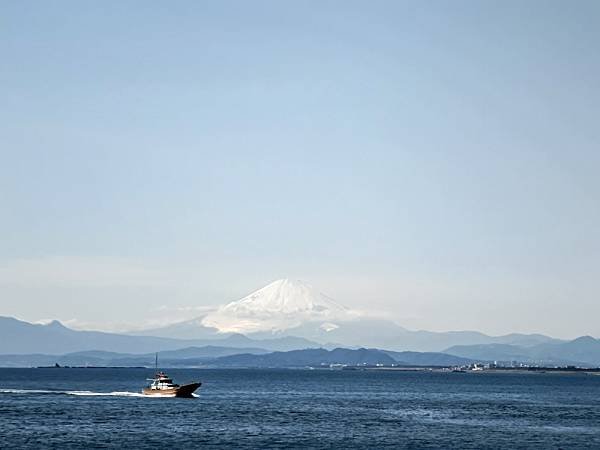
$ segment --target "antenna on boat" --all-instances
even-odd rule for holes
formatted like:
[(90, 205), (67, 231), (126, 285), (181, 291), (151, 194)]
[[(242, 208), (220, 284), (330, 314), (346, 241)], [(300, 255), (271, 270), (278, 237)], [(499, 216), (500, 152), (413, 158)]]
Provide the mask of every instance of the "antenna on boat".
[(158, 368), (158, 354), (156, 351), (155, 356), (155, 369), (157, 372)]

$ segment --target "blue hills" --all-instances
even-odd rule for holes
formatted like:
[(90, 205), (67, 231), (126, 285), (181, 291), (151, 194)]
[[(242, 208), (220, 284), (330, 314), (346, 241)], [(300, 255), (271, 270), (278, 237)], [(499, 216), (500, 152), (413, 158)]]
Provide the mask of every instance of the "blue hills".
[(255, 340), (239, 334), (230, 334), (223, 337), (214, 337), (210, 339), (180, 339), (150, 336), (139, 336), (93, 331), (83, 331), (70, 329), (57, 321), (46, 324), (33, 324), (8, 317), (0, 317), (0, 354), (20, 354), (39, 353), (55, 355), (82, 351), (99, 350), (111, 352), (130, 353), (146, 353), (169, 350), (177, 350), (185, 347), (210, 345), (226, 347), (254, 348), (258, 347), (273, 351), (282, 351), (300, 348), (319, 347), (318, 343), (303, 338), (289, 337)]
[[(160, 352), (161, 361), (177, 367), (195, 367), (209, 364), (227, 367), (297, 367), (309, 365), (343, 364), (354, 365), (362, 364), (448, 366), (487, 361), (516, 362), (539, 365), (575, 365), (583, 367), (600, 366), (600, 340), (586, 335), (570, 341), (557, 340), (541, 335), (526, 335), (518, 334), (494, 337), (474, 332), (457, 332), (439, 333), (405, 330), (404, 338), (389, 342), (391, 346), (366, 348), (346, 343), (325, 344), (302, 337), (288, 335), (261, 339), (233, 333), (202, 339), (179, 339), (167, 337), (129, 335), (94, 331), (73, 330), (56, 321), (46, 324), (33, 324), (8, 317), (0, 317), (0, 366), (25, 367), (58, 363), (62, 365), (139, 366), (151, 366), (155, 352)], [(416, 351), (407, 344), (411, 332), (420, 338), (433, 336), (438, 345), (432, 347), (439, 351)], [(457, 337), (460, 345), (453, 345)], [(430, 339), (427, 347), (432, 348)]]
[[(328, 367), (334, 365), (353, 366), (451, 366), (469, 364), (476, 361), (449, 355), (408, 352), (388, 352), (376, 349), (354, 349), (338, 348), (330, 350), (320, 348), (296, 350), (284, 352), (270, 352), (264, 349), (248, 348), (243, 349), (211, 346), (186, 348), (175, 351), (158, 352), (161, 367), (280, 368)], [(59, 355), (32, 354), (26, 355), (0, 355), (0, 367), (30, 367), (49, 366), (102, 367), (153, 367), (155, 360), (155, 353), (145, 354), (127, 354), (115, 352), (93, 351), (85, 351)]]
[(591, 366), (596, 367), (600, 366), (600, 341), (590, 336), (583, 336), (567, 342), (556, 342), (544, 343), (531, 346), (523, 346), (506, 344), (462, 345), (453, 346), (446, 349), (445, 353), (467, 358), (492, 360), (506, 362), (512, 361), (533, 364), (562, 365)]

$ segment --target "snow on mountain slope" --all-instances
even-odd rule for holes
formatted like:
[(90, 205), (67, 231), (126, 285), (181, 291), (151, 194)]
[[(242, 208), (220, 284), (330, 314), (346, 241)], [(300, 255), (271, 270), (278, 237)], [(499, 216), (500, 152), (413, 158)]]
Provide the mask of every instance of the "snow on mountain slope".
[(337, 329), (336, 321), (343, 321), (355, 319), (359, 314), (337, 303), (308, 284), (301, 281), (286, 279), (282, 279), (274, 282), (240, 300), (232, 302), (221, 307), (215, 312), (209, 314), (201, 321), (204, 326), (217, 328), (221, 332), (251, 333), (268, 331), (277, 332), (296, 327), (307, 322), (322, 322), (323, 329)]

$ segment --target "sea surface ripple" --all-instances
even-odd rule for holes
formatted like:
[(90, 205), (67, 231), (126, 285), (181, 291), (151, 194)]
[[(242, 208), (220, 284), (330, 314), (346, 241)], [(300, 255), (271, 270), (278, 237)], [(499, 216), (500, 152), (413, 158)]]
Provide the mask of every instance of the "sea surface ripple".
[(600, 448), (600, 376), (577, 374), (524, 374), (405, 372), (325, 370), (234, 370), (175, 369), (167, 371), (178, 382), (200, 380), (204, 383), (196, 399), (146, 398), (139, 393), (151, 371), (143, 369), (0, 369), (0, 448), (7, 448), (237, 448), (529, 448)]

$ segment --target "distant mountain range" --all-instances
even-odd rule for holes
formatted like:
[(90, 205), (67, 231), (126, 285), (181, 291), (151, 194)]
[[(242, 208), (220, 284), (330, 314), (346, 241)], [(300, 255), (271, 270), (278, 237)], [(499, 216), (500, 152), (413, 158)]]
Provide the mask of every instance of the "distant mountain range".
[[(402, 366), (452, 366), (473, 363), (470, 359), (436, 353), (398, 352), (391, 352), (374, 349), (349, 349), (337, 348), (332, 350), (320, 349), (308, 349), (283, 352), (269, 352), (263, 349), (206, 346), (204, 347), (191, 347), (173, 351), (158, 352), (160, 367), (199, 367), (276, 368), (318, 367), (334, 365), (355, 366), (391, 365)], [(155, 362), (155, 354), (128, 354), (115, 352), (87, 351), (58, 355), (33, 354), (29, 355), (0, 355), (0, 367), (24, 367), (53, 366), (57, 363), (61, 366), (104, 367), (153, 367)]]
[[(287, 364), (283, 352), (308, 349), (327, 351), (334, 349), (339, 353), (343, 350), (356, 350), (363, 347), (338, 343), (323, 344), (302, 337), (284, 336), (265, 338), (252, 338), (239, 334), (213, 335), (213, 339), (177, 339), (165, 337), (124, 335), (92, 331), (79, 331), (70, 329), (55, 321), (45, 325), (27, 323), (13, 318), (0, 317), (0, 346), (1, 364), (15, 366), (20, 364), (27, 366), (55, 363), (71, 365), (147, 365), (155, 351), (165, 353), (160, 358), (174, 366), (199, 366), (219, 358), (231, 358), (220, 360), (219, 364), (230, 366), (250, 364), (256, 367), (270, 364), (276, 367)], [(404, 350), (407, 340), (392, 341), (388, 347), (367, 347), (372, 351), (380, 352), (399, 363), (417, 365), (460, 365), (469, 361), (521, 362), (540, 365), (559, 365), (600, 366), (600, 341), (588, 336), (578, 338), (572, 341), (562, 341), (539, 335), (523, 335), (517, 334), (495, 337), (473, 332), (434, 333), (421, 331), (411, 332), (405, 330), (405, 335), (416, 341), (421, 338), (429, 343), (428, 347), (441, 348), (444, 343), (463, 342), (468, 344), (450, 345), (440, 351), (418, 351)], [(377, 323), (364, 320), (360, 326), (365, 328), (370, 323), (373, 334), (378, 333)], [(298, 359), (298, 365), (304, 365), (306, 360)], [(321, 360), (317, 358), (311, 362), (318, 365)], [(319, 353), (306, 354), (313, 357)], [(271, 356), (271, 352), (281, 352)], [(268, 335), (252, 334), (263, 337)], [(330, 359), (329, 363), (338, 363)], [(368, 353), (369, 359), (374, 354)], [(373, 360), (365, 359), (366, 363)]]
[[(464, 345), (503, 344), (515, 345), (527, 347), (545, 343), (563, 342), (541, 334), (510, 334), (502, 336), (491, 336), (475, 331), (451, 331), (447, 332), (413, 331), (405, 329), (391, 321), (374, 318), (363, 317), (334, 324), (309, 322), (290, 329), (265, 332), (256, 332), (248, 334), (249, 338), (257, 340), (290, 337), (298, 337), (327, 348), (333, 348), (338, 346), (351, 347), (365, 347), (386, 348), (400, 351), (439, 352), (451, 346)], [(216, 329), (203, 326), (201, 317), (192, 320), (173, 324), (166, 327), (139, 332), (135, 334), (149, 336), (175, 338), (191, 340), (198, 339), (214, 339), (218, 336), (228, 336), (232, 333), (220, 334)]]
[(446, 332), (410, 331), (390, 320), (369, 316), (341, 305), (309, 284), (299, 280), (284, 279), (275, 281), (239, 300), (229, 303), (206, 315), (164, 327), (129, 334), (182, 339), (212, 339), (233, 333), (242, 333), (252, 339), (269, 339), (285, 337), (299, 337), (328, 348), (342, 347), (364, 347), (383, 348), (400, 351), (439, 352), (449, 347), (460, 345), (503, 344), (528, 346), (561, 341), (539, 334), (511, 334), (503, 336), (490, 336), (474, 331), (454, 331)]
[(29, 323), (8, 317), (0, 317), (0, 354), (17, 354), (38, 353), (59, 355), (72, 352), (96, 350), (112, 352), (135, 353), (148, 353), (157, 351), (176, 350), (184, 347), (209, 345), (225, 347), (260, 348), (272, 351), (282, 351), (300, 348), (319, 347), (318, 343), (301, 338), (291, 336), (257, 340), (238, 334), (230, 334), (223, 338), (215, 336), (211, 339), (178, 339), (162, 337), (125, 335), (93, 331), (81, 331), (69, 329), (56, 320), (46, 325)]
[(355, 349), (336, 348), (332, 350), (320, 349), (309, 349), (284, 352), (275, 352), (261, 355), (243, 354), (227, 356), (216, 359), (213, 364), (223, 367), (268, 367), (272, 368), (281, 367), (314, 367), (334, 365), (359, 366), (373, 366), (377, 365), (390, 366), (453, 366), (470, 364), (475, 362), (474, 360), (437, 353), (417, 352), (396, 352), (365, 348)]
[[(140, 354), (135, 354), (101, 351), (82, 351), (59, 355), (37, 354), (22, 354), (0, 355), (0, 367), (30, 367), (59, 365), (64, 366), (130, 367), (136, 366), (149, 367), (154, 367), (156, 353)], [(262, 354), (269, 353), (268, 350), (256, 348), (244, 348), (209, 346), (202, 347), (189, 347), (177, 350), (157, 352), (162, 367), (196, 367), (201, 366), (220, 357), (238, 354)]]
[(567, 342), (557, 341), (543, 343), (531, 346), (504, 344), (463, 345), (453, 346), (445, 350), (446, 353), (467, 358), (492, 360), (505, 362), (514, 361), (536, 364), (563, 365), (592, 366), (596, 367), (600, 366), (600, 340), (588, 336), (584, 336)]
[[(407, 358), (413, 364), (416, 359), (425, 357), (424, 365), (431, 364), (436, 353), (441, 365), (449, 364), (449, 357), (480, 361), (509, 361), (544, 364), (600, 365), (600, 342), (591, 337), (584, 337), (571, 341), (564, 341), (540, 334), (510, 334), (502, 336), (489, 336), (476, 331), (460, 331), (438, 332), (409, 330), (388, 319), (371, 316), (344, 306), (302, 281), (283, 279), (274, 282), (239, 300), (226, 304), (203, 316), (159, 328), (122, 334), (93, 331), (79, 331), (68, 328), (56, 321), (44, 325), (27, 323), (10, 317), (0, 317), (0, 355), (69, 355), (69, 359), (79, 357), (78, 352), (100, 351), (118, 353), (143, 364), (148, 354), (187, 348), (225, 348), (235, 350), (217, 356), (243, 362), (238, 350), (251, 348), (255, 365), (262, 361), (272, 363), (283, 355), (269, 356), (265, 353), (310, 349), (330, 350), (337, 349), (385, 349), (384, 354), (395, 359)], [(189, 364), (196, 364), (216, 355), (195, 355)], [(91, 354), (86, 353), (89, 364), (95, 364)], [(109, 359), (103, 355), (99, 360), (105, 364)], [(118, 365), (119, 356), (115, 356), (114, 364)], [(178, 357), (171, 360), (174, 364), (182, 358)], [(262, 358), (256, 358), (255, 354), (263, 354)]]

